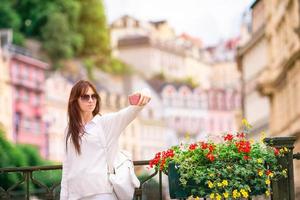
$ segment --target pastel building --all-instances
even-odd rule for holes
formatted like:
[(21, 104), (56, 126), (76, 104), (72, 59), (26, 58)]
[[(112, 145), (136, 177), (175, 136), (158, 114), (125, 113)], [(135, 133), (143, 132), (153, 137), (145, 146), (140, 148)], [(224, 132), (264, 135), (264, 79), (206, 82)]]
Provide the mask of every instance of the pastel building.
[(9, 31), (6, 31), (0, 30), (0, 38), (1, 36), (0, 45), (0, 129), (2, 129), (6, 134), (8, 139), (12, 141), (12, 114), (13, 116), (12, 107), (12, 89), (10, 84), (9, 67), (8, 68), (9, 62), (9, 54), (3, 47), (8, 38), (6, 40), (4, 36), (10, 37)]
[(163, 84), (158, 91), (160, 94), (165, 108), (164, 111), (164, 118), (169, 128), (174, 129), (177, 134), (179, 141), (184, 139), (187, 135), (196, 140), (201, 139), (205, 140), (210, 139), (218, 139), (214, 136), (218, 136), (224, 132), (233, 131), (237, 130), (236, 110), (240, 110), (240, 94), (234, 90), (214, 89), (192, 88), (182, 84)]
[(45, 99), (45, 72), (49, 67), (47, 63), (41, 61), (31, 57), (29, 52), (19, 47), (10, 45), (7, 49), (11, 52), (11, 57), (9, 63), (9, 69), (12, 91), (12, 103), (13, 115), (12, 119), (13, 125), (13, 140), (17, 143), (27, 143), (35, 145), (44, 157), (47, 153), (47, 145), (46, 128), (43, 119)]
[(124, 62), (131, 66), (136, 73), (147, 79), (149, 79), (157, 75), (163, 74), (167, 80), (183, 80), (190, 78), (203, 87), (208, 88), (210, 84), (209, 76), (210, 72), (210, 68), (206, 63), (202, 61), (199, 49), (202, 44), (200, 40), (192, 37), (186, 34), (176, 36), (167, 22), (143, 22), (127, 16), (116, 20), (111, 26), (112, 46), (114, 55)]
[(251, 12), (252, 20), (250, 25), (251, 31), (249, 32), (250, 36), (247, 33), (246, 36), (242, 35), (242, 38), (246, 38), (249, 40), (242, 40), (245, 42), (239, 46), (237, 53), (237, 60), (238, 66), (242, 76), (243, 113), (244, 116), (249, 122), (252, 126), (252, 135), (255, 139), (259, 139), (261, 136), (260, 132), (264, 131), (270, 136), (270, 102), (268, 97), (261, 95), (258, 89), (259, 80), (261, 75), (265, 73), (268, 63), (268, 57), (269, 53), (268, 48), (268, 39), (265, 32), (266, 26), (266, 20), (265, 1), (255, 1), (251, 7)]
[(63, 157), (64, 144), (64, 133), (67, 126), (67, 108), (68, 100), (72, 85), (72, 83), (58, 72), (56, 72), (47, 77), (45, 84), (45, 112), (43, 118), (46, 125), (46, 133), (48, 144), (47, 143), (48, 149), (46, 157), (50, 160), (57, 161), (61, 161)]

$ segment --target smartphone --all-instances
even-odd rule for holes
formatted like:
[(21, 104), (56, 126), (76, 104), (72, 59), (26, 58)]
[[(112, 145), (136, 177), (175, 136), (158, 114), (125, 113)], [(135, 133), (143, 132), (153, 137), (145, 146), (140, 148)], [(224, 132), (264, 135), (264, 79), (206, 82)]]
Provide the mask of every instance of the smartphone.
[(132, 105), (137, 105), (140, 99), (141, 95), (141, 94), (138, 93), (136, 94), (131, 95), (127, 98), (129, 99), (129, 103)]

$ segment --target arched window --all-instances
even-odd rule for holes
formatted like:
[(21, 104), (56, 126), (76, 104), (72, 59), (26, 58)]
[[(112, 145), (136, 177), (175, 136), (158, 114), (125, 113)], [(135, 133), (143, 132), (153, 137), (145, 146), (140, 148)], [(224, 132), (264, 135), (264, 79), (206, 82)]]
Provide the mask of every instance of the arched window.
[(177, 98), (175, 97), (177, 92), (176, 91), (175, 87), (172, 85), (165, 85), (161, 93), (162, 94), (163, 102), (164, 106), (173, 106), (174, 104), (174, 97)]
[(179, 105), (185, 107), (192, 107), (191, 102), (192, 104), (192, 91), (186, 86), (181, 86), (178, 91), (178, 95), (179, 99), (180, 100)]

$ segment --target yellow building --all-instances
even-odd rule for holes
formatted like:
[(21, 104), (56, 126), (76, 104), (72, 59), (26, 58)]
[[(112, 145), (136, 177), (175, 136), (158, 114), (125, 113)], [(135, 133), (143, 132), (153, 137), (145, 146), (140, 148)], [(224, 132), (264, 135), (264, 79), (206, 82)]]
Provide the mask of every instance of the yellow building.
[[(252, 136), (256, 139), (260, 139), (260, 132), (265, 131), (268, 135), (270, 134), (269, 127), (270, 108), (270, 104), (269, 100), (267, 96), (262, 96), (257, 89), (259, 77), (266, 70), (268, 61), (268, 46), (267, 39), (265, 34), (266, 18), (265, 10), (264, 1), (256, 1), (251, 8), (251, 12), (252, 20), (250, 25), (251, 29), (250, 38), (246, 32), (247, 41), (243, 41), (243, 45), (238, 48), (237, 55), (237, 60), (239, 69), (242, 75), (243, 111), (243, 117), (246, 118), (253, 127), (252, 130)], [(243, 38), (246, 36), (242, 35), (241, 37)], [(248, 26), (247, 24), (244, 26)]]
[[(9, 69), (8, 65), (9, 61), (9, 54), (5, 50), (1, 48), (1, 40), (0, 42), (0, 128), (4, 130), (7, 135), (8, 139), (12, 141), (13, 140), (12, 129), (12, 100), (12, 93), (9, 77)], [(3, 33), (4, 32), (0, 31), (0, 36), (2, 32)]]
[[(266, 60), (266, 66), (260, 73), (256, 74), (257, 88), (261, 95), (268, 97), (270, 104), (269, 128), (271, 136), (287, 136), (294, 135), (298, 137), (295, 146), (295, 152), (300, 152), (300, 104), (299, 106), (300, 98), (300, 37), (299, 32), (300, 22), (299, 1), (295, 0), (258, 0), (254, 2), (253, 7), (258, 9), (253, 9), (252, 26), (254, 30), (261, 26), (258, 24), (263, 24), (265, 28), (264, 32), (266, 41), (266, 55), (262, 59)], [(300, 163), (295, 160), (295, 183), (297, 195), (300, 196)], [(258, 12), (261, 12), (262, 9), (265, 12), (263, 17), (254, 15)], [(255, 45), (256, 49), (259, 45)], [(260, 56), (256, 58), (259, 60)]]

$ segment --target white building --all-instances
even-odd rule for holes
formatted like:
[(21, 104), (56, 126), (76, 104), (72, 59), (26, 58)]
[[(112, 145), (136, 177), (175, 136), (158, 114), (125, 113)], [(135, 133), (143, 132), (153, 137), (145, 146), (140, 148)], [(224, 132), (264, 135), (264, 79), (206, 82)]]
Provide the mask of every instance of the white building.
[(165, 21), (157, 22), (141, 22), (129, 17), (122, 17), (111, 24), (112, 46), (114, 55), (132, 67), (139, 74), (147, 79), (148, 79), (158, 74), (162, 74), (169, 80), (183, 80), (190, 78), (203, 87), (209, 87), (209, 78), (210, 70), (208, 65), (201, 61), (199, 49), (200, 42), (186, 35), (175, 36), (172, 28)]
[(65, 143), (64, 138), (64, 133), (67, 126), (67, 110), (68, 100), (72, 85), (72, 83), (70, 82), (59, 73), (54, 73), (49, 76), (46, 80), (46, 84), (45, 89), (46, 93), (45, 98), (45, 114), (43, 119), (46, 123), (48, 142), (48, 159), (56, 161), (61, 161), (63, 157), (63, 152)]

